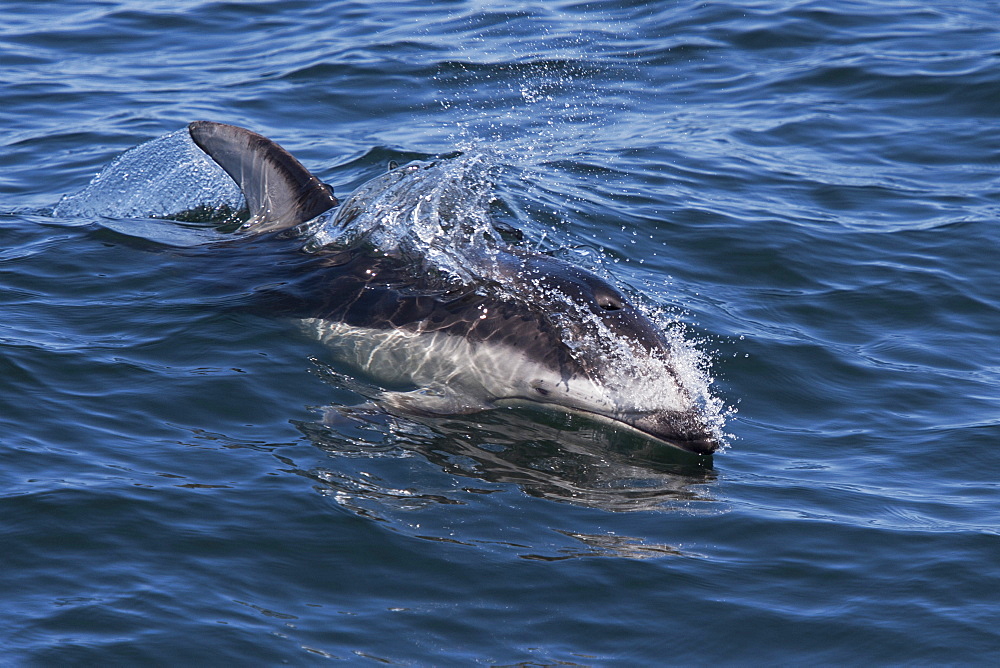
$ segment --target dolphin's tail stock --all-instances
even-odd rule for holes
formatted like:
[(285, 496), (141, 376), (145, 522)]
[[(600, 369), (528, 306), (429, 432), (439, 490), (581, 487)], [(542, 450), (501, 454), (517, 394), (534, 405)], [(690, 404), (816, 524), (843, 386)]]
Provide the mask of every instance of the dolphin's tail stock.
[(193, 141), (229, 174), (244, 194), (250, 213), (250, 219), (241, 229), (255, 233), (272, 232), (291, 228), (312, 219), (339, 204), (331, 186), (322, 182), (287, 151), (276, 143), (261, 135), (237, 126), (207, 121), (194, 121), (187, 127)]

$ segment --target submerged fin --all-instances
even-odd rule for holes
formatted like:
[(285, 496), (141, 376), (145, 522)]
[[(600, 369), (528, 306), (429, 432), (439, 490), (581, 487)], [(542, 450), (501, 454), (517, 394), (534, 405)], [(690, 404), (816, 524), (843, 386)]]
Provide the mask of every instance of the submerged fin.
[(251, 216), (250, 220), (244, 227), (256, 232), (268, 232), (291, 228), (315, 217), (339, 204), (332, 188), (313, 175), (287, 151), (274, 142), (261, 135), (240, 127), (207, 121), (196, 121), (188, 125), (190, 135), (194, 142), (230, 175), (244, 194)]
[(375, 399), (380, 405), (406, 413), (428, 415), (454, 415), (475, 413), (490, 407), (468, 399), (439, 386), (431, 388), (425, 388), (406, 392), (392, 391), (386, 391), (379, 394)]

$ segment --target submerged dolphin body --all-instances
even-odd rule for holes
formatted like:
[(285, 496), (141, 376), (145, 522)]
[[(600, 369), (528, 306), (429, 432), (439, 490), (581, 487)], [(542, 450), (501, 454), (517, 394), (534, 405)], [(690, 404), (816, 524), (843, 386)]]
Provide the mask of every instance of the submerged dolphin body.
[[(447, 252), (448, 244), (431, 237), (421, 252), (379, 232), (380, 222), (401, 214), (390, 207), (361, 223), (367, 210), (397, 200), (438, 167), (433, 163), (416, 163), (395, 169), (363, 186), (324, 225), (334, 233), (332, 241), (317, 232), (300, 252), (304, 257), (296, 285), (308, 287), (275, 292), (284, 309), (300, 317), (305, 328), (329, 346), (337, 360), (366, 374), (387, 389), (377, 397), (380, 402), (404, 411), (429, 414), (460, 414), (508, 404), (532, 403), (575, 412), (650, 436), (688, 451), (707, 455), (718, 448), (719, 440), (675, 370), (670, 346), (659, 329), (616, 288), (592, 273), (561, 260), (503, 243), (498, 236), (486, 244), (481, 233), (470, 234), (464, 264), (472, 276), (458, 277), (429, 264), (421, 254)], [(189, 125), (191, 139), (232, 177), (244, 194), (251, 215), (244, 231), (288, 235), (340, 204), (331, 190), (281, 147), (261, 135), (235, 126), (199, 120)], [(405, 214), (416, 219), (425, 197), (420, 195)], [(469, 234), (458, 219), (453, 235)]]

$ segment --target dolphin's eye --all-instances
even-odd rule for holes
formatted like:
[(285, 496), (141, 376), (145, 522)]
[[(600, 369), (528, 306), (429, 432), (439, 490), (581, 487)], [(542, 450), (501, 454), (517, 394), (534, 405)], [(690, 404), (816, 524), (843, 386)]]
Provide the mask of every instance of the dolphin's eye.
[(533, 384), (532, 388), (538, 395), (543, 396), (548, 396), (552, 393), (547, 389), (541, 386), (539, 382), (535, 384)]
[(599, 307), (605, 310), (614, 311), (623, 309), (625, 305), (622, 299), (613, 294), (603, 294), (597, 296), (597, 303)]

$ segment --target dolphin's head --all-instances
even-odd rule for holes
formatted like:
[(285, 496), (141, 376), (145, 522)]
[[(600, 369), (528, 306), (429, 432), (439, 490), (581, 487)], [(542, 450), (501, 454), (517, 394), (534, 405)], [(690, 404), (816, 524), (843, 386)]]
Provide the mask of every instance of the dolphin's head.
[(547, 356), (547, 364), (535, 368), (539, 372), (528, 378), (516, 398), (584, 414), (655, 438), (685, 450), (705, 455), (719, 448), (719, 439), (705, 421), (702, 411), (677, 369), (675, 350), (659, 328), (619, 290), (592, 272), (552, 257), (532, 254), (516, 254), (501, 273), (515, 285), (508, 296), (531, 306), (546, 325), (554, 326), (559, 354)]

